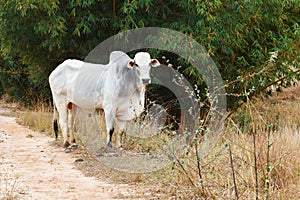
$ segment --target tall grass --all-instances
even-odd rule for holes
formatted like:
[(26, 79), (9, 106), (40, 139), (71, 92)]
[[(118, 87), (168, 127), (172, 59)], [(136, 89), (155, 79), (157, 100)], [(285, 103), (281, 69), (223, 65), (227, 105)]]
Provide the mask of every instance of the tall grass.
[[(144, 182), (153, 184), (153, 180), (157, 184), (167, 185), (172, 189), (167, 189), (170, 193), (185, 197), (196, 197), (208, 199), (300, 199), (300, 116), (299, 112), (300, 108), (300, 95), (295, 91), (289, 91), (289, 93), (285, 93), (269, 98), (261, 98), (248, 102), (226, 121), (226, 125), (222, 137), (212, 149), (210, 154), (204, 158), (200, 158), (197, 154), (202, 143), (195, 143), (190, 152), (175, 160), (172, 165), (157, 172), (152, 173), (156, 178), (151, 178), (147, 175)], [(52, 133), (52, 110), (42, 106), (32, 112), (26, 112), (20, 115), (20, 120), (24, 125), (32, 127), (37, 130)], [(138, 149), (144, 152), (161, 144), (154, 144), (156, 140), (141, 140), (130, 138), (126, 142), (129, 151)], [(161, 137), (166, 137), (163, 133)], [(161, 138), (165, 141), (167, 138)]]
[[(299, 106), (300, 96), (297, 98), (284, 97), (284, 100), (279, 96), (268, 99), (263, 98), (253, 102), (249, 102), (227, 121), (223, 136), (219, 142), (213, 149), (208, 157), (201, 159), (197, 159), (196, 150), (193, 151), (180, 162), (175, 163), (182, 177), (190, 177), (184, 182), (188, 184), (192, 181), (192, 185), (197, 192), (199, 197), (204, 197), (210, 199), (300, 199), (300, 134), (299, 125), (300, 121)], [(180, 178), (172, 176), (172, 181), (176, 182)]]
[(52, 135), (53, 133), (52, 121), (53, 117), (53, 108), (49, 107), (44, 104), (43, 104), (35, 106), (36, 107), (32, 109), (24, 109), (24, 111), (18, 112), (17, 113), (18, 120), (17, 120), (20, 124), (28, 127), (34, 130), (47, 133), (47, 134)]

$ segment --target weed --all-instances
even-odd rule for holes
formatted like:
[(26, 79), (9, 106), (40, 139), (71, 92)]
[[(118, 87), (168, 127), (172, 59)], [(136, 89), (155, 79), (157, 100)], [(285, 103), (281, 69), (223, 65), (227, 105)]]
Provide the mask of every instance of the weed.
[(30, 128), (41, 132), (45, 132), (49, 134), (51, 134), (53, 133), (52, 122), (53, 117), (52, 112), (52, 108), (49, 108), (43, 104), (40, 106), (36, 106), (36, 108), (32, 110), (25, 109), (25, 111), (17, 113), (18, 121), (19, 124), (26, 126)]
[[(163, 185), (172, 188), (172, 195), (179, 194), (187, 198), (226, 199), (247, 199), (251, 198), (262, 199), (300, 199), (300, 167), (300, 117), (299, 113), (300, 107), (298, 95), (291, 97), (286, 94), (286, 96), (276, 95), (268, 99), (264, 98), (249, 101), (234, 114), (226, 120), (223, 134), (221, 138), (206, 157), (199, 157), (199, 150), (201, 147), (201, 137), (193, 143), (187, 154), (182, 154), (174, 159), (170, 166), (147, 175), (137, 175), (134, 181), (148, 184)], [(147, 153), (155, 151), (170, 141), (173, 136), (172, 129), (167, 127), (149, 138), (145, 139), (141, 139), (126, 135), (124, 148), (128, 151)], [(42, 106), (33, 112), (26, 111), (20, 114), (20, 121), (25, 125), (41, 131), (52, 132), (52, 110)], [(90, 121), (80, 122), (89, 131), (93, 131), (100, 123), (97, 115), (96, 118), (88, 118)], [(89, 137), (96, 137), (99, 139), (88, 138), (88, 140), (94, 141), (94, 148), (100, 144), (100, 139), (98, 133), (94, 136), (89, 134)]]

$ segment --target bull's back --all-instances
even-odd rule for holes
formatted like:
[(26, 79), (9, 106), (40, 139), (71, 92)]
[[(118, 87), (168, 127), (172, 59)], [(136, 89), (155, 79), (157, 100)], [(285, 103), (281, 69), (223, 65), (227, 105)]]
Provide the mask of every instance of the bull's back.
[(83, 62), (78, 60), (69, 59), (57, 66), (57, 68), (50, 74), (49, 79), (50, 87), (53, 94), (55, 94), (62, 95), (67, 93), (67, 84), (70, 83), (69, 77), (72, 77), (77, 76), (78, 72), (79, 72), (83, 65)]

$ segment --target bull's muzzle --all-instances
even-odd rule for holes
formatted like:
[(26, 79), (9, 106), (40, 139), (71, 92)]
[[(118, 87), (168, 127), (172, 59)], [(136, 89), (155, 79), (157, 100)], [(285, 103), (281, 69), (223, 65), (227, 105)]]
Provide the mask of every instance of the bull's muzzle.
[(142, 83), (146, 85), (151, 83), (151, 80), (149, 79), (142, 79)]

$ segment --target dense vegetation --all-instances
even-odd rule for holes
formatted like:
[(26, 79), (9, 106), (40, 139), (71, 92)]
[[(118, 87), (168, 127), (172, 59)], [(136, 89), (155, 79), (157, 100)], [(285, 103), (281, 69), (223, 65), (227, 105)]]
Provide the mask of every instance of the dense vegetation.
[[(279, 90), (290, 85), (300, 77), (300, 0), (178, 0), (174, 1), (152, 0), (43, 0), (0, 0), (0, 95), (7, 94), (15, 100), (28, 105), (34, 105), (38, 102), (49, 103), (51, 98), (48, 82), (49, 73), (60, 63), (67, 58), (84, 59), (91, 50), (104, 40), (120, 32), (141, 27), (162, 27), (178, 31), (192, 38), (204, 47), (215, 62), (223, 78), (226, 88), (229, 109), (234, 111), (246, 101), (245, 105), (227, 120), (224, 133), (221, 140), (206, 158), (200, 158), (198, 151), (200, 147), (197, 142), (191, 145), (190, 153), (178, 159), (171, 167), (160, 173), (170, 174), (159, 179), (165, 184), (160, 190), (170, 183), (170, 188), (179, 187), (187, 183), (198, 188), (193, 192), (188, 191), (189, 195), (210, 199), (233, 199), (254, 197), (268, 199), (299, 199), (299, 157), (299, 112), (299, 93), (293, 94), (290, 101), (280, 101), (287, 96), (280, 97), (279, 100), (272, 98), (254, 104), (247, 100), (261, 93), (268, 94), (271, 86)], [(163, 63), (171, 63), (174, 67), (183, 66), (180, 70), (202, 92), (201, 97), (205, 97), (205, 83), (189, 62), (171, 53), (151, 49), (151, 53)], [(38, 130), (52, 132), (51, 125), (52, 116), (41, 106), (42, 111), (25, 116), (25, 126), (38, 126)], [(131, 144), (128, 136), (126, 143), (129, 149), (141, 149), (146, 152), (157, 144), (150, 141), (133, 140)], [(290, 113), (283, 117), (281, 113)], [(178, 171), (184, 175), (178, 177)], [(99, 175), (104, 176), (102, 171)]]
[[(1, 42), (0, 53), (0, 94), (6, 93), (18, 100), (28, 104), (33, 104), (39, 101), (50, 101), (50, 95), (47, 76), (62, 61), (67, 58), (78, 58), (83, 59), (97, 44), (121, 31), (142, 27), (163, 27), (179, 31), (194, 39), (206, 48), (217, 64), (226, 86), (228, 97), (229, 108), (234, 109), (245, 100), (245, 94), (251, 97), (266, 91), (270, 85), (284, 87), (289, 86), (291, 80), (299, 75), (298, 71), (300, 58), (299, 52), (300, 26), (300, 0), (267, 0), (240, 1), (224, 0), (184, 0), (174, 1), (152, 0), (125, 0), (121, 1), (87, 0), (78, 1), (54, 0), (49, 1), (29, 0), (13, 0), (9, 1), (0, 0), (0, 38)], [(202, 79), (189, 64), (184, 63), (184, 72), (189, 79), (200, 86), (204, 87)], [(182, 60), (170, 55), (171, 63), (175, 66), (182, 64)]]

